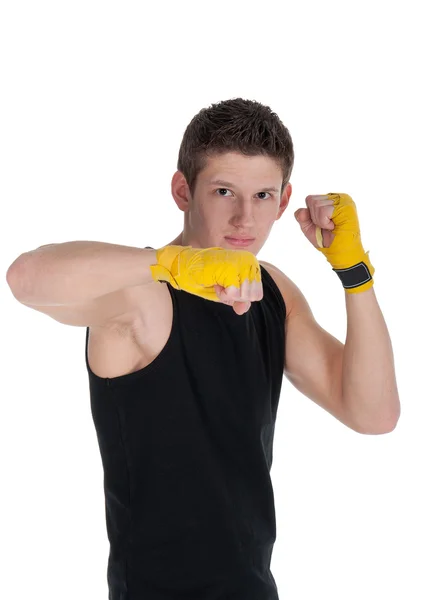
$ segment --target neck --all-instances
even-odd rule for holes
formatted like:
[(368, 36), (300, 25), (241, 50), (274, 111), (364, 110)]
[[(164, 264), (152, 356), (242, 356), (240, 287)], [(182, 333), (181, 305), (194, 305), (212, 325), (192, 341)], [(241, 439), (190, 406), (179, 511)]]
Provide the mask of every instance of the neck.
[(183, 242), (183, 232), (181, 232), (173, 241), (165, 245), (188, 245)]

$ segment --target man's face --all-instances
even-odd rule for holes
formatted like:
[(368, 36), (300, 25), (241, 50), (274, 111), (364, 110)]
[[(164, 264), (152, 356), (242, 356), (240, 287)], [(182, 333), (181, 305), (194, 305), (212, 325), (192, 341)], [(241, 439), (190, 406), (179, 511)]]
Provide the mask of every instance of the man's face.
[[(190, 245), (203, 248), (217, 246), (230, 249), (245, 249), (256, 255), (264, 244), (275, 221), (280, 218), (288, 204), (291, 193), (291, 184), (287, 185), (281, 197), (282, 171), (273, 159), (263, 156), (251, 157), (232, 152), (207, 159), (207, 166), (198, 176), (193, 199), (181, 173), (177, 172), (179, 185), (184, 182), (188, 203), (184, 208), (177, 203), (185, 212), (185, 223), (183, 235), (183, 245)], [(240, 245), (228, 238), (251, 238), (246, 245)]]

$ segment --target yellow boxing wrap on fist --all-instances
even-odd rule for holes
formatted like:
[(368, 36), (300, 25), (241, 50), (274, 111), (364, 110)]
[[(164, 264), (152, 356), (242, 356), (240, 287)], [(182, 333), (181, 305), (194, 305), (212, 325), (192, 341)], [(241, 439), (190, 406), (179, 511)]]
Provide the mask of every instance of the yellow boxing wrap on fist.
[(222, 302), (214, 290), (214, 285), (219, 285), (225, 288), (232, 286), (240, 288), (243, 281), (248, 278), (250, 282), (254, 281), (261, 282), (260, 266), (255, 256), (251, 252), (240, 250), (229, 250), (218, 247), (199, 249), (188, 246), (168, 245), (156, 251), (157, 265), (151, 265), (150, 268), (153, 279), (160, 282), (167, 281), (176, 289), (185, 291), (211, 301)]
[(360, 235), (360, 228), (355, 204), (348, 194), (328, 193), (328, 198), (334, 201), (334, 209), (331, 219), (335, 226), (333, 230), (334, 238), (329, 248), (324, 248), (320, 226), (316, 228), (317, 242), (320, 246), (319, 251), (325, 255), (342, 282), (343, 286), (348, 293), (359, 293), (369, 289), (374, 285), (373, 275), (375, 270), (371, 263), (367, 252), (363, 248)]

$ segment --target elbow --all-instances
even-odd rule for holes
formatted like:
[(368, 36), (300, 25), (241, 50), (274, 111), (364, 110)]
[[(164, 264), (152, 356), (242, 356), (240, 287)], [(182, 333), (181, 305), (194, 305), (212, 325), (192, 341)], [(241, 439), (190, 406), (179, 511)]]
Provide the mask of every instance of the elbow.
[(353, 429), (358, 433), (366, 435), (382, 435), (387, 434), (392, 432), (396, 429), (400, 416), (400, 411), (397, 417), (385, 419), (378, 422), (374, 422), (364, 423), (360, 425), (356, 425)]
[(14, 295), (19, 281), (20, 281), (20, 277), (19, 272), (21, 272), (21, 256), (19, 256), (9, 267), (6, 273), (6, 279), (7, 283)]
[(372, 427), (356, 428), (355, 431), (360, 434), (367, 435), (382, 435), (390, 433), (397, 427), (397, 423), (392, 425), (376, 427)]
[(360, 415), (358, 414), (354, 416), (351, 413), (350, 428), (358, 433), (366, 435), (381, 435), (393, 432), (396, 428), (399, 421), (401, 412), (399, 399), (397, 397), (396, 400), (389, 403), (393, 408), (376, 414)]
[(28, 261), (26, 255), (22, 254), (11, 264), (6, 273), (6, 281), (14, 297), (18, 300), (22, 298), (27, 288), (29, 288), (29, 283), (27, 283), (29, 278), (28, 274), (29, 270), (26, 265)]

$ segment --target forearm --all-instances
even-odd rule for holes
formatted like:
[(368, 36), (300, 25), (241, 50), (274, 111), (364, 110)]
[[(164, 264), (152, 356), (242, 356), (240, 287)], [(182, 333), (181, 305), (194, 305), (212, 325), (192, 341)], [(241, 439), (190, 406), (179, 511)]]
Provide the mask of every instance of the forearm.
[(397, 387), (392, 346), (387, 327), (375, 295), (374, 287), (366, 291), (355, 294), (345, 293), (347, 316), (347, 334), (343, 356), (342, 382), (343, 400), (347, 410), (358, 427), (366, 433), (382, 433), (393, 429), (400, 415), (400, 404)]
[(47, 245), (21, 255), (11, 266), (8, 272), (8, 282), (15, 297), (24, 302), (37, 305), (62, 305), (83, 303), (123, 288), (142, 285), (153, 281), (149, 266), (156, 263), (156, 251), (107, 243), (91, 241), (73, 241), (64, 243)]

